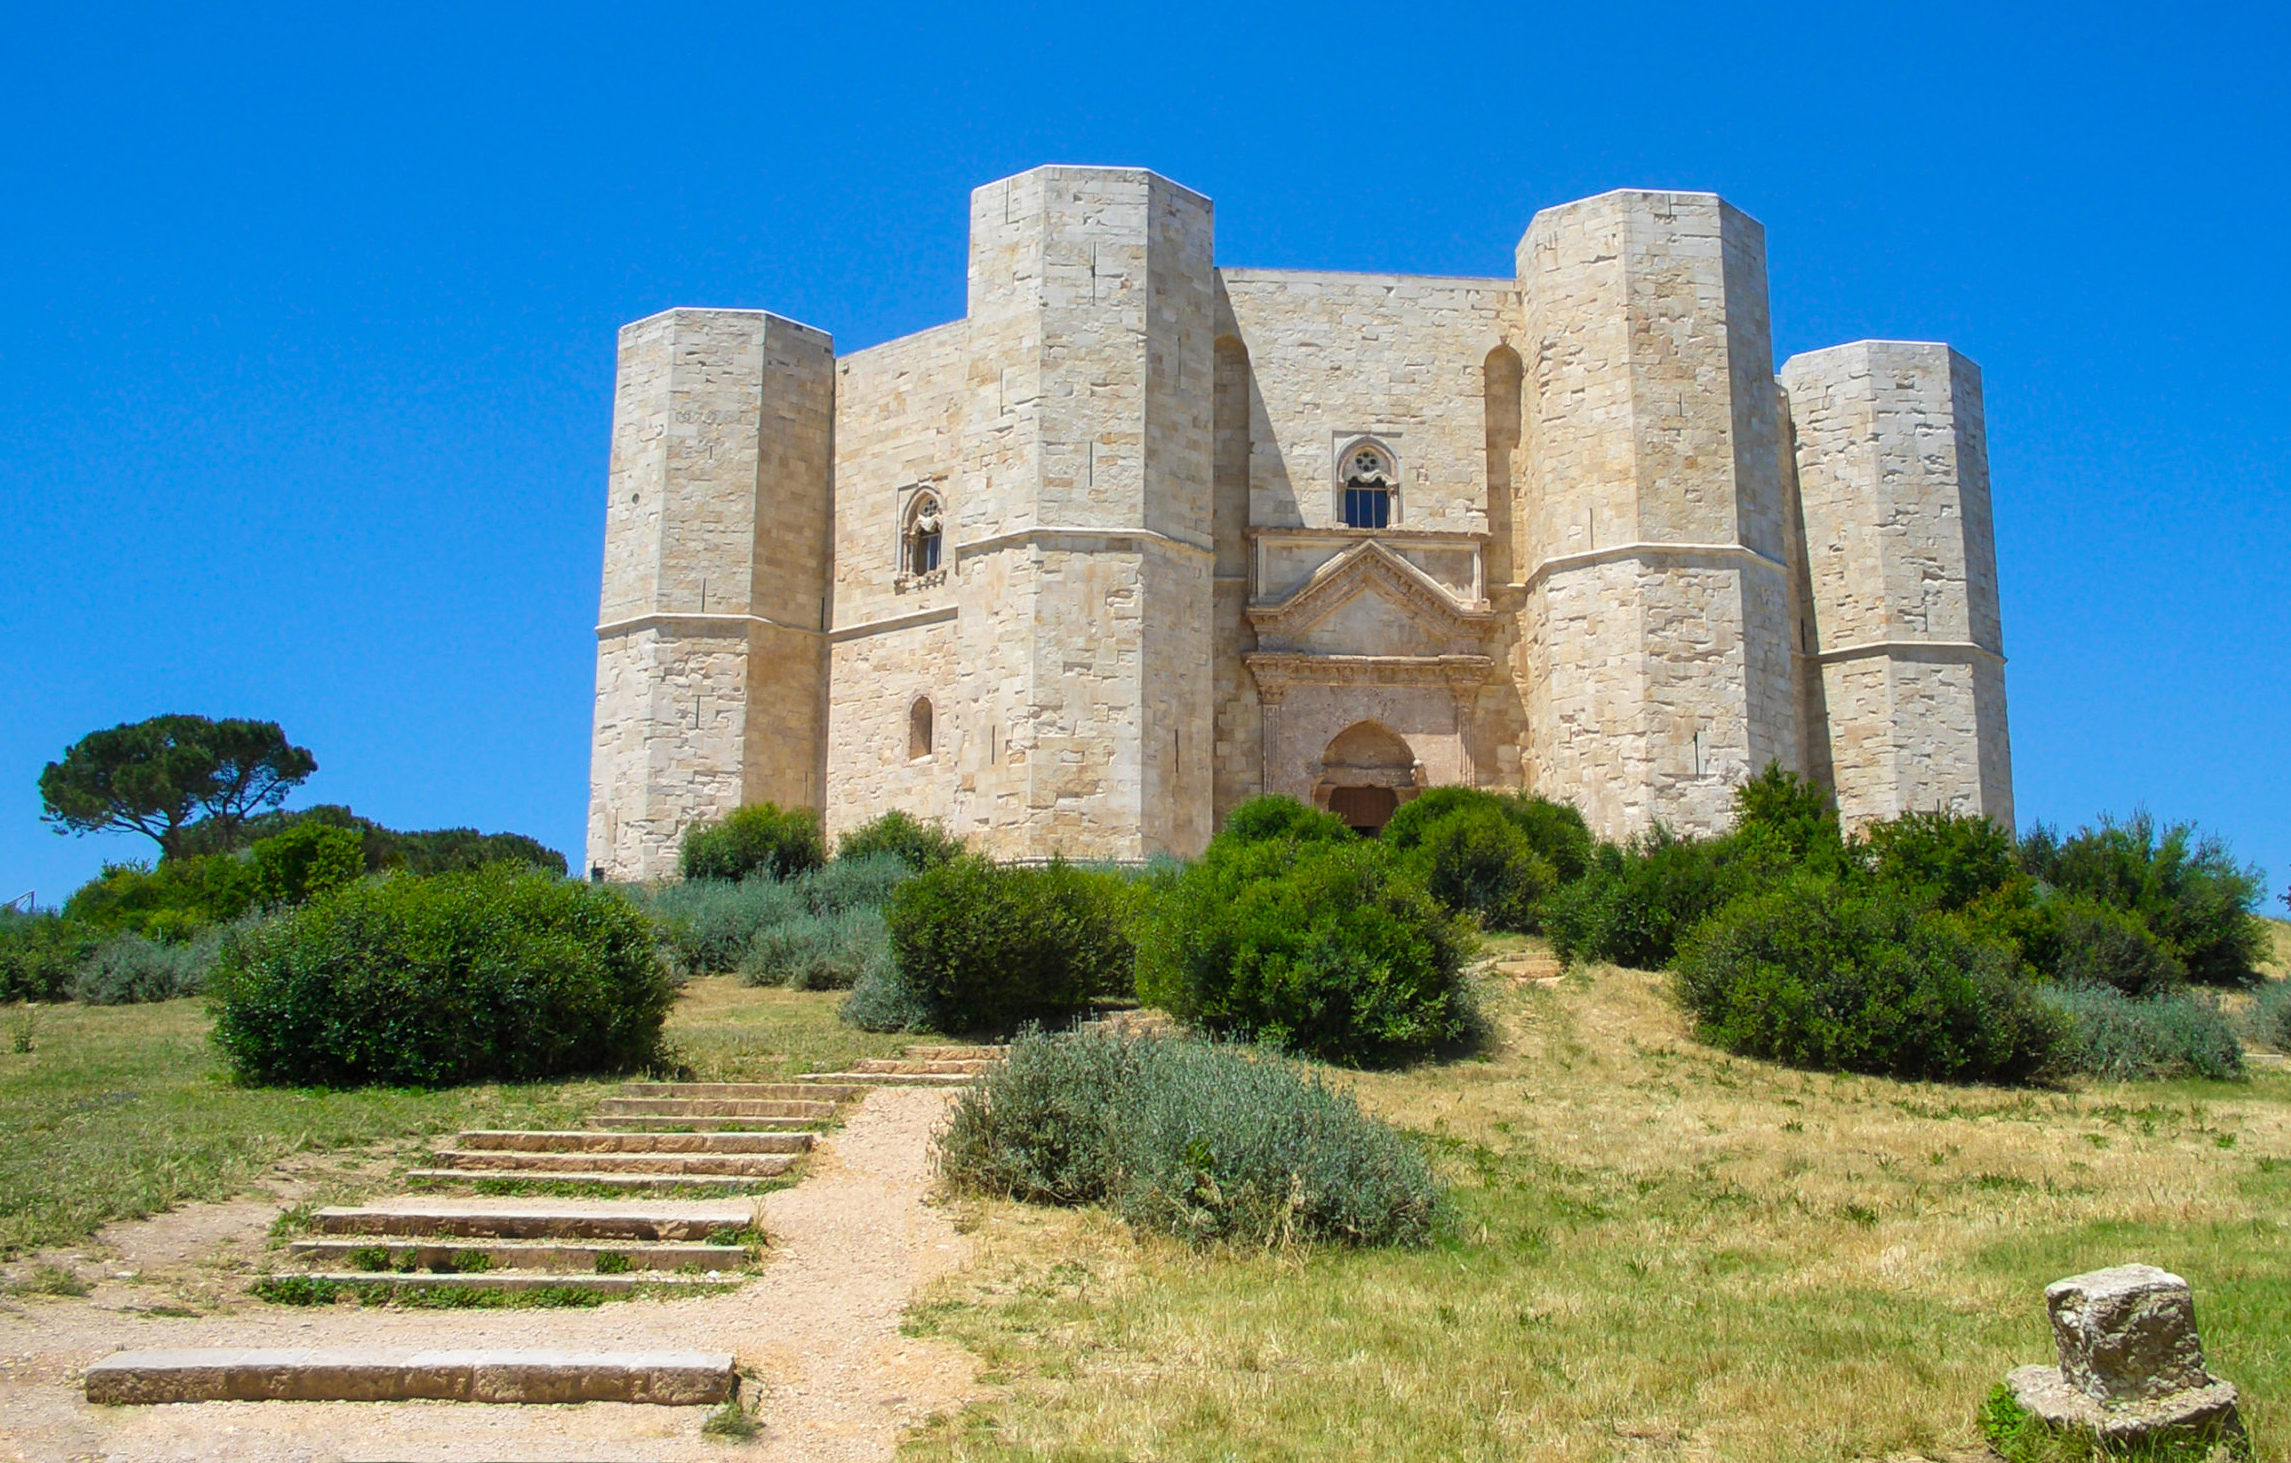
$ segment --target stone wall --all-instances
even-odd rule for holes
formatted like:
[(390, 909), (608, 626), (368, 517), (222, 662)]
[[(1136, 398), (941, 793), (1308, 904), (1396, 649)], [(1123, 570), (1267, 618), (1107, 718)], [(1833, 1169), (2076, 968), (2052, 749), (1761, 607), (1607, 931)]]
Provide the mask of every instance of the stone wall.
[(1620, 191), (1539, 213), (1518, 253), (1525, 326), (1527, 480), (1521, 498), (1530, 784), (1581, 803), (1596, 832), (1616, 838), (1660, 822), (1680, 831), (1711, 832), (1728, 823), (1731, 787), (1774, 760), (1795, 771), (1801, 764), (1783, 523), (1787, 504), (1778, 451), (1780, 404), (1772, 382), (1761, 230), (1714, 195)]
[(1807, 557), (1807, 593), (1820, 751), (1814, 760), (1831, 778), (1848, 824), (1933, 808), (1987, 815), (2011, 827), (2010, 763), (1983, 415), (1978, 368), (1942, 344), (1865, 341), (1793, 357), (1782, 369), (1795, 437), (1795, 462)]
[(683, 825), (758, 800), (816, 808), (824, 794), (825, 662), (832, 458), (832, 341), (818, 331), (761, 311), (673, 310), (624, 328), (617, 376), (600, 623), (588, 862), (611, 877), (649, 879), (669, 874)]

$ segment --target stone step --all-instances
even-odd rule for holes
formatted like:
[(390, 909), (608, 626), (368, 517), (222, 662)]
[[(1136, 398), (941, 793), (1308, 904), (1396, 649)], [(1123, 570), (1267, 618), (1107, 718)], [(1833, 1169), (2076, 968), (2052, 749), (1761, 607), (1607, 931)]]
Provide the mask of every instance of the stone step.
[(713, 1232), (746, 1230), (754, 1221), (749, 1203), (710, 1203), (649, 1207), (639, 1204), (536, 1204), (521, 1206), (440, 1200), (404, 1207), (343, 1207), (318, 1209), (312, 1216), (312, 1227), (320, 1233), (409, 1237), (425, 1236), (525, 1240), (626, 1240), (656, 1242), (705, 1241)]
[(950, 1087), (966, 1085), (977, 1079), (975, 1074), (925, 1073), (880, 1073), (850, 1072), (820, 1074), (821, 1081), (858, 1082), (881, 1086), (917, 1086)]
[(737, 1269), (755, 1261), (756, 1251), (746, 1246), (699, 1243), (529, 1243), (489, 1241), (471, 1244), (414, 1243), (397, 1236), (292, 1240), (287, 1253), (308, 1262), (346, 1270), (355, 1255), (378, 1248), (386, 1251), (393, 1273), (401, 1266), (412, 1267), (403, 1273), (429, 1272), (432, 1266), (453, 1265), (477, 1254), (492, 1262), (487, 1270), (468, 1273), (483, 1274), (510, 1269), (594, 1274), (600, 1255), (619, 1255), (637, 1270), (675, 1271), (687, 1266), (723, 1271)]
[(825, 1120), (833, 1116), (835, 1103), (827, 1099), (804, 1101), (762, 1099), (613, 1098), (601, 1100), (596, 1111), (603, 1116), (670, 1118), (730, 1117), (761, 1119)]
[(886, 1075), (948, 1075), (975, 1076), (995, 1064), (989, 1059), (924, 1060), (869, 1058), (855, 1062), (851, 1070), (859, 1074)]
[(508, 1350), (414, 1351), (368, 1348), (290, 1350), (215, 1348), (118, 1352), (95, 1363), (85, 1374), (85, 1396), (90, 1403), (139, 1404), (215, 1401), (380, 1401), (435, 1400), (513, 1404), (611, 1402), (714, 1406), (735, 1395), (738, 1381), (731, 1354), (686, 1351), (606, 1352)]
[(453, 1148), (466, 1151), (545, 1153), (634, 1153), (657, 1154), (702, 1153), (788, 1154), (809, 1151), (816, 1138), (809, 1132), (754, 1130), (737, 1130), (708, 1133), (656, 1134), (587, 1131), (487, 1130), (462, 1132), (455, 1137)]
[(998, 1061), (1008, 1056), (1010, 1048), (1006, 1045), (939, 1045), (935, 1046), (910, 1046), (905, 1050), (904, 1059), (918, 1061)]
[(405, 1177), (416, 1183), (466, 1183), (492, 1180), (536, 1184), (578, 1185), (595, 1188), (630, 1189), (685, 1187), (744, 1192), (773, 1174), (650, 1173), (609, 1172), (592, 1169), (560, 1169), (493, 1171), (452, 1168), (426, 1168), (410, 1170)]
[(577, 1168), (589, 1173), (618, 1175), (771, 1177), (786, 1172), (797, 1159), (789, 1152), (586, 1152), (576, 1153), (446, 1148), (432, 1154), (439, 1169), (483, 1175), (523, 1174)]
[[(754, 1131), (757, 1118), (745, 1116), (605, 1115), (584, 1119), (591, 1129), (623, 1133), (667, 1135)], [(815, 1118), (776, 1118), (768, 1120), (781, 1125), (818, 1125), (827, 1121), (827, 1113)], [(785, 1104), (789, 1106), (815, 1106), (832, 1111), (833, 1103)]]
[(713, 1279), (705, 1275), (635, 1272), (596, 1274), (494, 1272), (456, 1273), (335, 1271), (317, 1272), (291, 1272), (299, 1278), (350, 1285), (377, 1285), (393, 1289), (440, 1289), (522, 1291), (545, 1289), (576, 1289), (602, 1294), (627, 1294), (641, 1285), (652, 1289), (735, 1284), (750, 1277), (746, 1271), (722, 1271)]
[(622, 1099), (645, 1098), (818, 1101), (822, 1099), (841, 1100), (861, 1095), (863, 1089), (856, 1087), (840, 1092), (792, 1083), (626, 1083), (617, 1092)]

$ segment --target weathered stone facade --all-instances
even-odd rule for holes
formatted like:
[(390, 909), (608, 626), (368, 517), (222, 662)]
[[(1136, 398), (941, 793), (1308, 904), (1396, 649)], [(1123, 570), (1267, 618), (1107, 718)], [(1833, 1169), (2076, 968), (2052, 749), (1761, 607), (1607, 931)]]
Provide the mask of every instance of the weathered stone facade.
[(1217, 268), (1209, 200), (1143, 170), (1046, 166), (974, 192), (966, 317), (838, 359), (822, 333), (757, 310), (671, 310), (622, 330), (610, 479), (588, 859), (614, 879), (667, 876), (683, 826), (753, 800), (819, 808), (832, 835), (892, 807), (936, 819), (992, 855), (1131, 859), (1199, 850), (1232, 804), (1263, 791), (1290, 793), (1369, 825), (1427, 785), (1524, 786), (1577, 803), (1603, 835), (1723, 826), (1732, 785), (1773, 761), (1833, 784), (1849, 822), (1936, 806), (2011, 820), (2010, 769), (1979, 372), (1946, 346), (1865, 341), (1772, 364), (1761, 226), (1712, 195), (1621, 190), (1537, 214), (1508, 281)]

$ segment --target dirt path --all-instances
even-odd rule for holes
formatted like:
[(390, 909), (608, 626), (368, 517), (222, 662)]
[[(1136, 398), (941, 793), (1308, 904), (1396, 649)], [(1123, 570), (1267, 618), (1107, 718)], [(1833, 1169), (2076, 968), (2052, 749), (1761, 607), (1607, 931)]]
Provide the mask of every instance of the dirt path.
[[(868, 1095), (844, 1128), (821, 1142), (802, 1183), (759, 1200), (761, 1223), (773, 1241), (771, 1264), (743, 1289), (709, 1298), (615, 1302), (591, 1309), (431, 1312), (355, 1308), (293, 1309), (252, 1302), (232, 1272), (264, 1253), (264, 1233), (278, 1206), (243, 1202), (199, 1207), (107, 1232), (79, 1273), (104, 1278), (86, 1299), (31, 1296), (0, 1301), (0, 1460), (194, 1460), (227, 1456), (237, 1463), (378, 1459), (453, 1460), (854, 1460), (888, 1458), (902, 1429), (966, 1399), (976, 1362), (966, 1351), (899, 1335), (900, 1313), (927, 1282), (961, 1263), (967, 1248), (941, 1211), (926, 1206), (928, 1135), (949, 1101), (943, 1092), (885, 1089)], [(700, 1436), (706, 1409), (603, 1404), (527, 1407), (439, 1404), (225, 1403), (135, 1408), (90, 1407), (80, 1396), (80, 1372), (105, 1354), (123, 1348), (230, 1346), (362, 1346), (417, 1348), (729, 1349), (762, 1395), (763, 1434), (746, 1446)], [(220, 1303), (228, 1310), (188, 1317), (152, 1311)]]

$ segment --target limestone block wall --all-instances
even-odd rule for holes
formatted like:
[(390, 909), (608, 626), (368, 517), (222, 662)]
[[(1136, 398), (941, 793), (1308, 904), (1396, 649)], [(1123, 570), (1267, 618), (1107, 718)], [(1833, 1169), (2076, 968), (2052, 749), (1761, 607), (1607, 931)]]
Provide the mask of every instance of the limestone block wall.
[(1988, 815), (2010, 827), (2013, 814), (1993, 536), (1979, 372), (1971, 362), (1940, 344), (1864, 341), (1794, 357), (1782, 369), (1795, 437), (1795, 463), (1807, 561), (1807, 609), (1817, 683), (1810, 696), (1820, 754), (1849, 825), (1933, 807)]
[[(966, 757), (975, 716), (962, 695), (954, 618), (950, 614), (927, 622), (836, 640), (831, 652), (831, 683), (835, 690), (829, 708), (826, 825), (831, 840), (893, 808), (953, 828), (958, 825), (959, 773)], [(914, 712), (918, 700), (929, 706), (930, 735), (923, 750), (914, 746)]]
[(1218, 271), (1233, 329), (1251, 359), (1251, 523), (1258, 527), (1328, 527), (1342, 522), (1337, 456), (1354, 437), (1371, 436), (1394, 452), (1402, 477), (1395, 527), (1474, 533), (1487, 532), (1487, 437), (1482, 368), (1516, 324), (1516, 287), (1513, 281), (1226, 268)]
[(1714, 195), (1622, 190), (1537, 214), (1518, 250), (1524, 329), (1526, 478), (1520, 499), (1529, 781), (1540, 790), (1580, 801), (1595, 830), (1612, 837), (1641, 832), (1654, 820), (1683, 831), (1714, 831), (1728, 823), (1731, 787), (1771, 761), (1801, 766), (1784, 524), (1788, 505), (1777, 448), (1781, 404), (1772, 384), (1762, 230)]
[(758, 800), (817, 807), (824, 791), (825, 668), (832, 440), (832, 341), (821, 332), (761, 311), (673, 310), (623, 329), (617, 377), (600, 624), (588, 862), (615, 878), (657, 879), (672, 871), (683, 825)]

